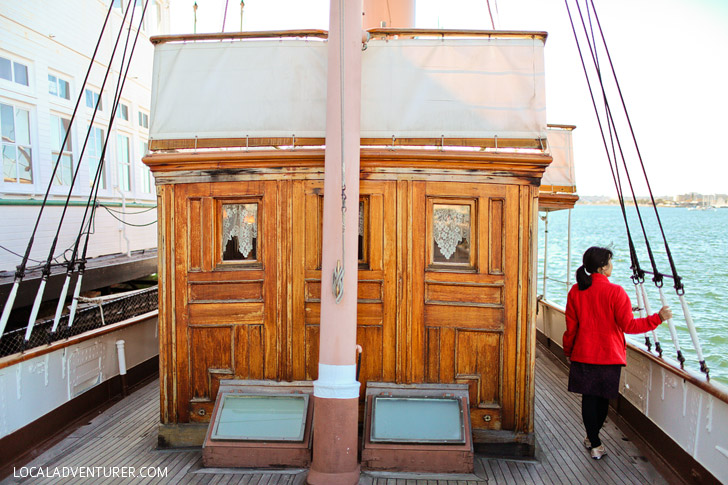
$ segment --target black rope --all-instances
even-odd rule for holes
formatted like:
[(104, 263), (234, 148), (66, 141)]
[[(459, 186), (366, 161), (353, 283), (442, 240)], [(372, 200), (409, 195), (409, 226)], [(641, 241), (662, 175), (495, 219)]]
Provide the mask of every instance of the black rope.
[(678, 274), (675, 263), (670, 250), (661, 220), (649, 181), (644, 164), (631, 121), (622, 92), (611, 57), (597, 13), (592, 0), (590, 0), (597, 24), (613, 75), (615, 82), (634, 144), (635, 148), (645, 180), (658, 224), (664, 243), (669, 264), (673, 275), (674, 287), (679, 296), (684, 294), (684, 287)]
[[(81, 229), (88, 216), (88, 224), (90, 228), (93, 221), (93, 217), (89, 217), (89, 210), (93, 211), (90, 204), (96, 204), (98, 191), (101, 184), (101, 178), (103, 171), (105, 159), (105, 155), (119, 102), (121, 93), (131, 61), (133, 57), (133, 48), (130, 55), (126, 70), (124, 72), (124, 63), (126, 58), (130, 35), (136, 4), (131, 5), (134, 0), (130, 0), (126, 11), (129, 12), (129, 6), (132, 6), (130, 19), (119, 71), (119, 78), (115, 90), (113, 102), (106, 134), (94, 177), (91, 191), (87, 200), (83, 215)], [(76, 238), (71, 261), (68, 266), (68, 272), (73, 272), (76, 261), (81, 240), (84, 234), (81, 230)], [(79, 262), (79, 274), (83, 274), (82, 267), (85, 269), (86, 257), (86, 250), (84, 249), (83, 255)], [(86, 233), (86, 242), (90, 236), (90, 231)], [(123, 22), (119, 35), (123, 32)]]
[[(44, 196), (33, 230), (21, 262), (16, 269), (15, 276), (15, 280), (21, 280), (24, 278), (27, 264), (37, 231), (51, 189), (53, 185), (53, 181), (62, 157), (62, 150), (61, 150), (54, 166), (53, 171), (49, 180), (49, 184)], [(111, 13), (113, 9), (113, 0), (109, 3), (109, 7), (103, 24), (84, 79), (81, 85), (76, 103), (74, 107), (69, 125), (69, 129), (67, 130), (61, 147), (65, 146), (71, 133), (71, 127), (75, 118), (80, 103), (84, 96), (84, 89), (87, 82), (102, 40)]]
[(115, 206), (110, 206), (100, 203), (99, 205), (104, 208), (108, 211), (113, 212), (124, 215), (136, 215), (148, 212), (157, 208), (157, 206), (150, 207), (136, 212), (126, 212), (116, 209)]
[[(115, 101), (111, 119), (113, 120), (114, 115), (118, 106), (123, 88), (126, 81), (128, 72), (138, 39), (142, 24), (149, 0), (145, 0), (139, 24), (131, 50), (130, 57), (120, 84), (117, 84), (117, 94)], [(93, 191), (93, 203), (91, 206), (91, 212), (89, 218), (90, 224), (94, 218), (97, 205), (98, 191), (100, 184), (96, 184)], [(87, 234), (85, 240), (79, 270), (80, 275), (85, 269), (85, 264), (89, 240), (89, 234)], [(99, 178), (103, 164), (105, 160), (105, 152), (108, 140), (108, 135), (106, 141), (102, 150), (102, 154), (96, 174), (95, 181)], [(135, 2), (134, 8), (137, 6)]]
[[(81, 167), (81, 163), (79, 163), (75, 170), (63, 208), (54, 239), (50, 249), (46, 267), (43, 270), (43, 278), (47, 279), (50, 274), (50, 262), (58, 241), (60, 233), (65, 217), (68, 208), (74, 185)], [(119, 31), (110, 57), (108, 66), (101, 85), (100, 92), (103, 93), (104, 88), (108, 79), (123, 30), (123, 26)], [(93, 123), (98, 111), (102, 98), (100, 94), (99, 96), (91, 118), (79, 159), (81, 160), (87, 146), (91, 131), (93, 130)], [(124, 14), (122, 21), (122, 26), (124, 25), (128, 13), (128, 9)], [(110, 126), (113, 122), (113, 117), (114, 113), (111, 113), (111, 117)], [(69, 266), (74, 265), (72, 261)], [(82, 221), (81, 227), (84, 226)]]
[(101, 205), (111, 216), (120, 222), (129, 226), (138, 227), (143, 227), (151, 225), (156, 223), (157, 222), (156, 218), (154, 221), (148, 223), (142, 224), (135, 224), (127, 222), (118, 217), (105, 206)]

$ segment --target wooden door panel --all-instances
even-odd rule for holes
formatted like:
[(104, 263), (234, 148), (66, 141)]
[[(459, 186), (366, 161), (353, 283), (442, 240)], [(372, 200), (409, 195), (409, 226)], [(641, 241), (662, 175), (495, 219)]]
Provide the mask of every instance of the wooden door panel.
[(190, 353), (191, 361), (195, 363), (191, 368), (191, 400), (211, 400), (218, 390), (211, 389), (211, 373), (224, 373), (230, 376), (233, 374), (233, 348), (232, 327), (227, 326), (223, 327), (191, 327), (189, 331), (190, 337)]
[[(395, 375), (396, 287), (395, 215), (384, 208), (394, 207), (394, 183), (361, 181), (360, 194), (363, 202), (364, 260), (360, 264), (359, 273), (357, 323), (357, 338), (363, 349), (361, 378), (363, 383), (373, 378), (393, 380)], [(295, 182), (292, 190), (294, 199), (303, 202), (293, 205), (292, 221), (306, 230), (292, 230), (292, 297), (293, 335), (301, 337), (292, 339), (293, 378), (315, 379), (317, 375), (320, 314), (321, 282), (321, 253), (323, 202), (323, 184), (320, 180)]]
[[(503, 352), (505, 342), (514, 340), (516, 333), (515, 317), (510, 321), (507, 315), (515, 315), (516, 303), (512, 297), (512, 281), (517, 281), (516, 266), (508, 263), (507, 251), (517, 250), (518, 228), (506, 221), (518, 213), (518, 194), (504, 186), (439, 182), (414, 182), (412, 189), (412, 297), (411, 342), (413, 363), (411, 377), (412, 382), (454, 382), (468, 384), (470, 389), (471, 415), (474, 428), (499, 429), (503, 423), (504, 396), (516, 392), (507, 376), (515, 370), (515, 354)], [(435, 234), (435, 209), (449, 211), (450, 206), (461, 206), (452, 210), (469, 215), (469, 219), (457, 219), (460, 228), (460, 238), (470, 236), (465, 247), (470, 253), (470, 260), (460, 257), (455, 264), (441, 263), (443, 255), (434, 260)], [(452, 252), (443, 250), (444, 258)]]
[[(178, 186), (175, 203), (176, 319), (178, 344), (177, 363), (178, 380), (177, 401), (181, 420), (207, 421), (221, 379), (279, 379), (278, 304), (278, 250), (279, 198), (277, 182), (226, 182)], [(255, 261), (223, 260), (222, 224), (227, 204), (256, 204)]]

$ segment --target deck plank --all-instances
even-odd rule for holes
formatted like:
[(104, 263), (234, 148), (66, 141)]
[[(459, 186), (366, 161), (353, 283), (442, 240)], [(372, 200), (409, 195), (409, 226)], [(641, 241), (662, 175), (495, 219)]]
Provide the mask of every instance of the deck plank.
[[(602, 460), (592, 460), (582, 444), (584, 434), (580, 411), (580, 396), (567, 392), (567, 372), (538, 347), (536, 360), (535, 428), (538, 452), (535, 460), (510, 461), (477, 456), (475, 465), (476, 475), (469, 477), (443, 475), (417, 478), (404, 478), (400, 475), (362, 475), (362, 484), (375, 485), (467, 485), (520, 483), (538, 485), (601, 483), (620, 485), (639, 483), (667, 484), (667, 482), (644, 457), (636, 443), (628, 440), (610, 417), (601, 433), (609, 454)], [(215, 473), (202, 471), (201, 450), (156, 450), (156, 438), (159, 415), (159, 383), (152, 382), (119, 401), (75, 430), (56, 445), (25, 465), (48, 467), (133, 467), (137, 471), (143, 467), (157, 467), (168, 474), (146, 482), (155, 484), (180, 483), (215, 485), (300, 485), (305, 483), (306, 473), (241, 471), (233, 470)], [(57, 483), (57, 478), (27, 479), (9, 477), (1, 483)], [(119, 478), (103, 477), (94, 482), (102, 485), (120, 483)]]

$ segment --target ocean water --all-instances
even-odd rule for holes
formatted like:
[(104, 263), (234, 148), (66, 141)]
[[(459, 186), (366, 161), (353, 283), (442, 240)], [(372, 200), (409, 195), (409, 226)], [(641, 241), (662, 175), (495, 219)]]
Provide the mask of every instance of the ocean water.
[[(703, 354), (710, 371), (711, 379), (728, 385), (728, 208), (706, 211), (692, 211), (685, 208), (668, 208), (658, 207), (658, 211), (664, 231), (678, 274), (682, 279), (691, 316), (696, 326)], [(576, 205), (571, 214), (571, 284), (575, 283), (575, 271), (580, 266), (583, 253), (590, 246), (608, 246), (614, 251), (614, 268), (610, 281), (624, 287), (636, 307), (635, 286), (630, 278), (631, 274), (628, 243), (623, 216), (619, 206)], [(547, 299), (562, 305), (566, 303), (566, 275), (568, 211), (559, 211), (548, 214)], [(663, 290), (673, 313), (680, 347), (686, 359), (685, 367), (698, 371), (699, 365), (679, 300), (673, 287), (673, 280), (666, 277)], [(645, 229), (659, 272), (672, 275), (666, 251), (654, 211), (651, 207), (639, 207)], [(634, 207), (626, 207), (627, 219), (642, 270), (652, 271), (642, 230)], [(677, 359), (667, 324), (661, 324), (656, 331), (666, 358)], [(539, 220), (539, 273), (538, 294), (543, 294), (544, 220)], [(656, 312), (661, 306), (658, 291), (651, 279), (651, 275), (647, 275), (645, 284), (652, 311)], [(630, 336), (637, 343), (644, 344), (644, 335)]]

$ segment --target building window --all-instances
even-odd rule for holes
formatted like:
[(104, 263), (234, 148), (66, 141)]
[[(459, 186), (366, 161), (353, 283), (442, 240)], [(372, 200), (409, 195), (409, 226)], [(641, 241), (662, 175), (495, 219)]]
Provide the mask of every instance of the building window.
[(129, 138), (123, 135), (117, 134), (117, 156), (118, 178), (118, 182), (119, 188), (123, 191), (129, 192), (131, 189), (131, 167), (129, 151)]
[(429, 260), (431, 265), (445, 268), (454, 266), (473, 268), (475, 263), (474, 252), (471, 246), (473, 242), (471, 236), (474, 232), (472, 226), (474, 211), (474, 201), (467, 204), (441, 203), (434, 201), (429, 206), (430, 227), (428, 232), (430, 237), (430, 255)]
[(151, 171), (141, 160), (145, 155), (148, 151), (148, 142), (144, 141), (145, 142), (140, 142), (140, 153), (139, 160), (141, 168), (140, 172), (141, 176), (141, 183), (142, 191), (149, 194), (153, 193), (154, 184), (154, 180)]
[(32, 160), (32, 155), (30, 133), (30, 118), (29, 111), (6, 104), (0, 104), (0, 131), (2, 138), (2, 152), (4, 181), (12, 183), (29, 184), (33, 183)]
[(87, 88), (85, 91), (86, 106), (93, 109), (98, 102), (98, 110), (103, 112), (103, 104), (98, 93)]
[(127, 105), (120, 103), (119, 104), (117, 108), (116, 115), (117, 118), (126, 121), (130, 120), (129, 119), (129, 110)]
[(28, 67), (25, 65), (0, 56), (0, 78), (26, 86), (29, 86)]
[(144, 128), (148, 128), (149, 126), (149, 119), (147, 114), (140, 111), (138, 114), (138, 120), (139, 126), (143, 127)]
[(52, 152), (51, 163), (55, 164), (60, 154), (60, 161), (53, 180), (53, 185), (70, 186), (73, 176), (73, 166), (72, 143), (70, 133), (64, 145), (63, 142), (70, 128), (70, 120), (51, 115), (51, 144)]
[[(103, 129), (93, 126), (90, 131), (86, 154), (87, 152), (87, 161), (88, 159), (90, 186), (93, 187), (96, 175), (101, 159), (104, 141), (105, 137), (105, 133)], [(106, 169), (105, 164), (101, 167), (100, 180), (100, 188), (105, 190), (107, 188), (106, 183)]]
[(54, 96), (68, 100), (70, 100), (70, 86), (69, 82), (58, 77), (50, 74), (48, 75), (49, 87), (49, 93)]
[(258, 260), (259, 249), (258, 244), (258, 203), (245, 203), (241, 204), (222, 204), (222, 260), (245, 262)]

